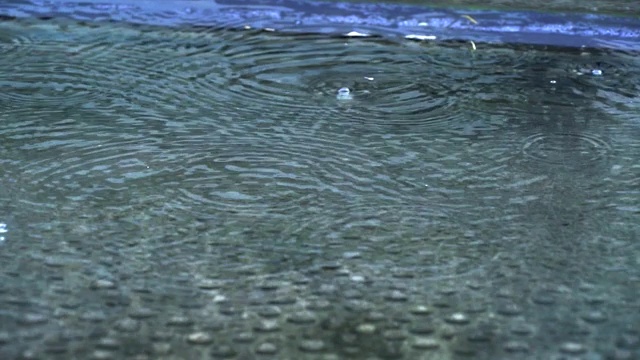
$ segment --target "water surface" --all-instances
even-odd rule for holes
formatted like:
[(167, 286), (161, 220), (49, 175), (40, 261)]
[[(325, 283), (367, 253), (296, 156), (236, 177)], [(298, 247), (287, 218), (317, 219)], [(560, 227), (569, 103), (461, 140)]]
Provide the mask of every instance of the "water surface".
[[(177, 29), (63, 21), (24, 20), (0, 22), (0, 230), (0, 353), (6, 358), (178, 359), (183, 358), (288, 359), (559, 358), (622, 359), (640, 355), (639, 278), (640, 142), (638, 53), (608, 50), (477, 44), (462, 42), (419, 42), (187, 27)], [(350, 88), (351, 100), (337, 97), (342, 87)]]

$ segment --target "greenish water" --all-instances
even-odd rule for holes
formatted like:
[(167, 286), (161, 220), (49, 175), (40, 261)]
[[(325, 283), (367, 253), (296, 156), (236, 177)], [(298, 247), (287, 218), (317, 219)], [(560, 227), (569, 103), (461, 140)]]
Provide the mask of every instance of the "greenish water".
[[(640, 247), (640, 135), (638, 54), (603, 50), (520, 47), (459, 43), (424, 43), (261, 32), (150, 28), (48, 21), (0, 22), (0, 235), (0, 359), (631, 359), (640, 356)], [(349, 87), (350, 100), (337, 97), (342, 87)]]

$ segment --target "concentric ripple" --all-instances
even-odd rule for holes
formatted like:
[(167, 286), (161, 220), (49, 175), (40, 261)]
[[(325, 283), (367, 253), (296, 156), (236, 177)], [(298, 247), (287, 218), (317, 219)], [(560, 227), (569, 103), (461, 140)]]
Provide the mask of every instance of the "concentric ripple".
[[(584, 56), (479, 44), (475, 55), (466, 44), (403, 44), (373, 40), (196, 28), (166, 29), (108, 24), (37, 27), (17, 22), (0, 22), (0, 46), (0, 197), (0, 353), (9, 358), (227, 358), (494, 358), (621, 357), (638, 350), (638, 333), (626, 331), (637, 318), (630, 309), (638, 308), (637, 279), (638, 154), (640, 149), (633, 80), (622, 94), (614, 85), (638, 66), (636, 60), (611, 79), (564, 72), (566, 65), (592, 61)], [(594, 176), (574, 176), (605, 164)], [(340, 88), (349, 88), (349, 96), (337, 97)]]
[(592, 166), (606, 160), (608, 155), (611, 150), (611, 146), (605, 141), (594, 135), (586, 134), (582, 133), (578, 134), (570, 133), (556, 133), (554, 134), (536, 134), (531, 136), (526, 139), (522, 147), (523, 154), (528, 158), (534, 161), (546, 164), (550, 166), (559, 166), (568, 170), (572, 169), (576, 170)]
[[(0, 83), (5, 86), (0, 99), (17, 111), (34, 103), (44, 106), (57, 106), (64, 97), (64, 107), (80, 106), (111, 115), (125, 108), (136, 111), (142, 117), (161, 118), (159, 112), (180, 111), (179, 117), (197, 114), (206, 116), (223, 107), (242, 108), (261, 116), (266, 106), (274, 113), (294, 115), (301, 111), (314, 111), (316, 116), (343, 123), (422, 126), (437, 129), (459, 128), (465, 114), (474, 107), (470, 101), (479, 75), (475, 70), (461, 71), (461, 63), (456, 57), (469, 57), (468, 50), (460, 49), (445, 53), (452, 58), (449, 66), (440, 58), (425, 56), (426, 48), (412, 44), (390, 44), (378, 39), (342, 39), (314, 35), (286, 36), (254, 31), (224, 32), (207, 29), (171, 32), (116, 27), (107, 31), (91, 28), (83, 29), (88, 33), (82, 36), (75, 33), (44, 39), (26, 39), (17, 35), (7, 41), (6, 50), (15, 59), (26, 58), (30, 61), (2, 63)], [(338, 99), (337, 95), (340, 88), (350, 88), (350, 100)], [(21, 74), (20, 80), (11, 77), (18, 69)], [(313, 122), (314, 118), (302, 117), (298, 121)]]
[(303, 173), (312, 166), (305, 157), (295, 156), (292, 151), (282, 147), (270, 150), (263, 144), (255, 142), (247, 143), (241, 141), (236, 143), (220, 144), (215, 154), (209, 154), (199, 151), (181, 159), (180, 164), (176, 164), (174, 179), (180, 180), (175, 189), (170, 189), (171, 198), (178, 208), (189, 209), (190, 213), (203, 217), (208, 217), (221, 213), (241, 213), (247, 216), (277, 217), (305, 204), (310, 199), (301, 189), (312, 190), (318, 186)]
[(259, 139), (240, 136), (231, 141), (216, 145), (212, 153), (204, 137), (180, 140), (180, 151), (190, 147), (189, 155), (181, 157), (178, 163), (171, 167), (174, 171), (173, 179), (179, 180), (178, 185), (170, 190), (174, 201), (202, 217), (223, 212), (241, 212), (249, 216), (268, 216), (278, 218), (303, 209), (320, 209), (345, 203), (363, 196), (371, 196), (392, 202), (405, 201), (417, 201), (411, 197), (421, 194), (416, 186), (409, 185), (409, 191), (404, 195), (395, 188), (403, 185), (378, 159), (366, 153), (355, 144), (350, 144), (347, 137), (331, 139), (310, 130), (284, 138), (277, 136), (265, 136)]
[[(92, 79), (87, 79), (86, 74), (94, 72), (91, 66), (73, 60), (71, 54), (60, 54), (60, 44), (40, 44), (34, 45), (14, 46), (3, 49), (4, 55), (20, 61), (16, 63), (4, 62), (0, 68), (0, 86), (4, 89), (0, 94), (0, 102), (13, 107), (25, 107), (33, 105), (60, 105), (60, 99), (65, 99), (65, 106), (80, 105), (96, 98), (102, 92), (99, 83), (103, 74), (95, 74), (99, 77)], [(101, 80), (107, 80), (104, 76)]]
[[(140, 116), (150, 116), (158, 118), (158, 111), (185, 110), (189, 112), (196, 108), (202, 107), (202, 103), (194, 104), (193, 99), (204, 92), (197, 80), (201, 72), (211, 74), (215, 66), (224, 63), (210, 48), (201, 48), (216, 42), (207, 40), (195, 40), (181, 33), (150, 32), (146, 29), (135, 29), (124, 27), (114, 27), (106, 31), (99, 27), (80, 27), (81, 31), (60, 32), (51, 22), (50, 30), (57, 36), (44, 37), (37, 32), (31, 38), (20, 35), (19, 27), (31, 29), (33, 25), (26, 23), (12, 23), (14, 33), (1, 46), (7, 60), (0, 65), (0, 84), (3, 89), (0, 100), (18, 114), (20, 110), (32, 107), (82, 107), (109, 114), (120, 111), (125, 107), (138, 112)], [(189, 60), (204, 52), (207, 62), (197, 63), (197, 69), (189, 68)], [(170, 60), (174, 64), (181, 64), (182, 69), (162, 66)], [(224, 78), (227, 74), (215, 72), (217, 78)], [(64, 30), (70, 24), (59, 24)], [(177, 41), (175, 37), (181, 37), (183, 41)]]
[[(237, 96), (249, 99), (258, 107), (271, 106), (295, 111), (321, 107), (328, 108), (337, 121), (341, 119), (364, 124), (371, 123), (389, 125), (422, 125), (435, 128), (445, 128), (458, 121), (463, 107), (463, 99), (458, 92), (461, 86), (445, 69), (431, 69), (420, 60), (420, 48), (400, 46), (397, 52), (389, 52), (386, 44), (370, 39), (347, 39), (342, 41), (311, 36), (303, 37), (270, 37), (257, 36), (242, 44), (225, 50), (224, 54), (235, 67), (237, 75), (229, 84), (229, 89)], [(337, 100), (338, 90), (345, 87), (350, 89), (351, 100)]]
[(583, 58), (581, 62), (570, 62), (567, 66), (566, 70), (574, 80), (582, 89), (589, 88), (593, 89), (593, 93), (598, 97), (606, 97), (600, 90), (610, 91), (628, 98), (634, 98), (638, 92), (638, 84), (632, 80), (637, 76), (638, 71), (635, 67), (631, 66), (633, 58), (637, 56), (635, 53), (618, 51), (614, 52), (606, 50), (590, 50), (581, 54)]

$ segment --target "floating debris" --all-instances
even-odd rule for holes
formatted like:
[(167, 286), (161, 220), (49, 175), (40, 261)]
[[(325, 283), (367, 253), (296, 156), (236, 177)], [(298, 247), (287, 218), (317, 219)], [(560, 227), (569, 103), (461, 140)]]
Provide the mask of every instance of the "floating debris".
[(478, 21), (477, 21), (472, 17), (469, 15), (462, 15), (460, 16), (467, 19), (474, 24), (478, 24)]

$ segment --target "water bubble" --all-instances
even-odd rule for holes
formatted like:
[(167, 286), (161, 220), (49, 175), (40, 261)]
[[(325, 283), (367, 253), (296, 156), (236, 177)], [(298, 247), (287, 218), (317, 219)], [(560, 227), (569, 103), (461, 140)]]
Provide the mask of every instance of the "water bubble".
[(343, 87), (338, 90), (337, 99), (340, 100), (350, 100), (352, 99), (351, 90), (347, 87)]
[(7, 225), (4, 223), (0, 223), (0, 244), (1, 243), (5, 241), (5, 236), (1, 235), (8, 232)]

